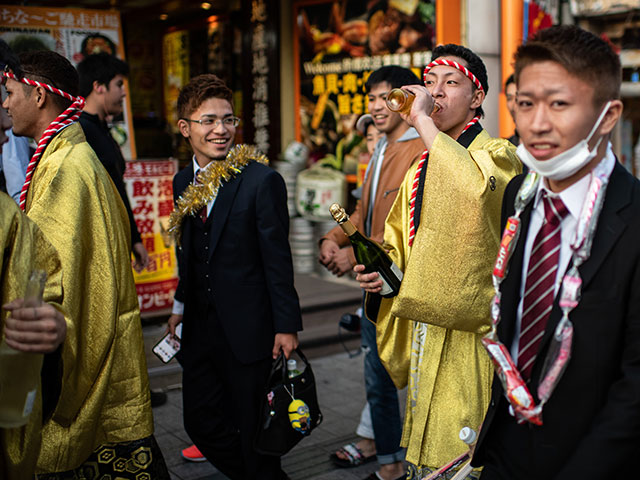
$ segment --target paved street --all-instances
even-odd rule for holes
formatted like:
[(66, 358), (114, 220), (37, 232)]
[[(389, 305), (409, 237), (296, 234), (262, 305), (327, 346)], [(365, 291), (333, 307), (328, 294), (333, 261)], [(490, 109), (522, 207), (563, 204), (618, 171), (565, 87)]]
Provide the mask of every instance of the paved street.
[[(329, 459), (329, 455), (344, 444), (357, 440), (355, 432), (365, 400), (363, 373), (363, 355), (349, 358), (337, 338), (339, 317), (346, 312), (354, 312), (361, 302), (361, 291), (353, 280), (318, 275), (296, 274), (295, 283), (302, 309), (304, 330), (299, 336), (302, 348), (311, 363), (316, 379), (319, 401), (324, 420), (320, 426), (283, 458), (283, 467), (292, 480), (356, 480), (365, 478), (377, 469), (377, 463), (373, 462), (351, 469), (335, 468)], [(151, 352), (152, 345), (164, 334), (165, 323), (146, 324), (144, 332), (151, 387), (164, 390), (168, 395), (168, 403), (154, 409), (156, 436), (174, 480), (225, 480), (225, 476), (216, 471), (208, 462), (194, 463), (183, 461), (179, 452), (191, 443), (183, 427), (182, 411), (181, 370), (175, 359), (165, 366)], [(359, 337), (342, 330), (342, 336), (351, 352), (359, 348)]]
[[(283, 459), (283, 467), (292, 480), (352, 480), (363, 479), (376, 470), (377, 464), (373, 462), (356, 468), (346, 469), (335, 468), (329, 460), (329, 454), (344, 444), (356, 439), (355, 430), (358, 423), (365, 396), (363, 382), (363, 355), (350, 359), (346, 353), (340, 353), (310, 360), (316, 377), (319, 399), (324, 421), (309, 437), (301, 442), (288, 454)], [(180, 450), (191, 444), (183, 428), (182, 421), (182, 406), (181, 389), (173, 388), (168, 391), (168, 403), (154, 410), (156, 430), (156, 436), (174, 480), (222, 480), (227, 478), (215, 470), (208, 462), (200, 463), (185, 462), (180, 456)]]

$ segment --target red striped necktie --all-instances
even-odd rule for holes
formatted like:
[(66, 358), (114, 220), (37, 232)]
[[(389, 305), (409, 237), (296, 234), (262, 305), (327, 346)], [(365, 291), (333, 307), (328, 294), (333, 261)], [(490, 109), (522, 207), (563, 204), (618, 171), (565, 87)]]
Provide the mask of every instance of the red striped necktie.
[(568, 214), (568, 210), (560, 198), (551, 198), (543, 191), (543, 202), (545, 214), (545, 220), (534, 241), (530, 256), (523, 300), (523, 311), (521, 319), (521, 330), (518, 349), (518, 365), (523, 379), (528, 380), (530, 376), (550, 314), (555, 296), (555, 282), (557, 273), (561, 242), (561, 221)]

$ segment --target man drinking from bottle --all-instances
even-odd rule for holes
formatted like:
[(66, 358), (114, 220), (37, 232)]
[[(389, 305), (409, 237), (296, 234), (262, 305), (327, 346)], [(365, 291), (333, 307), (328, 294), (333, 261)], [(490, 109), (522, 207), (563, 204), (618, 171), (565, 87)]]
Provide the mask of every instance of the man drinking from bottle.
[(488, 304), (491, 298), (491, 278), (487, 271), (498, 248), (501, 194), (511, 178), (522, 169), (512, 146), (507, 140), (491, 138), (479, 123), (483, 113), (482, 106), (488, 87), (486, 68), (478, 56), (465, 47), (450, 44), (434, 48), (432, 60), (424, 70), (424, 85), (403, 87), (415, 95), (411, 112), (403, 118), (418, 131), (425, 148), (421, 160), (408, 171), (385, 224), (385, 245), (394, 261), (405, 273), (398, 297), (390, 299), (379, 298), (381, 282), (376, 273), (365, 274), (361, 265), (354, 267), (362, 286), (368, 293), (366, 314), (377, 322), (377, 338), (381, 360), (398, 386), (409, 385), (403, 440), (410, 465), (408, 478), (419, 478), (468, 449), (457, 435), (464, 426), (478, 428), (488, 402), (492, 368), (480, 340), (489, 327)]

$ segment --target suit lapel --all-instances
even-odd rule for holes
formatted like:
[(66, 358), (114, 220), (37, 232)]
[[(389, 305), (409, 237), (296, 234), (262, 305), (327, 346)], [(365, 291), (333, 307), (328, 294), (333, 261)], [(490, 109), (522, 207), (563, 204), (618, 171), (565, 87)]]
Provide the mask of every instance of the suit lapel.
[[(191, 161), (186, 168), (180, 172), (176, 178), (177, 197), (179, 197), (193, 181), (194, 175), (193, 164)], [(189, 247), (186, 246), (190, 245), (191, 229), (191, 222), (185, 217), (182, 222), (181, 229), (182, 227), (182, 232), (181, 247), (183, 252), (185, 268), (188, 268)]]
[(604, 260), (608, 255), (616, 242), (625, 229), (627, 224), (619, 217), (618, 212), (630, 203), (632, 183), (629, 181), (631, 177), (626, 177), (624, 169), (620, 164), (616, 163), (606, 194), (606, 200), (601, 214), (598, 221), (597, 235), (594, 241), (590, 258), (579, 268), (583, 283), (583, 288), (589, 285), (595, 274)]
[(179, 172), (176, 177), (176, 198), (183, 194), (186, 189), (193, 181), (194, 173), (193, 168), (193, 164), (189, 162), (189, 165)]
[[(589, 258), (579, 269), (582, 280), (582, 290), (586, 288), (594, 277), (602, 263), (607, 257), (616, 242), (626, 227), (626, 223), (619, 217), (618, 212), (630, 203), (632, 184), (624, 174), (624, 168), (617, 161), (607, 188), (605, 200), (598, 222), (596, 233)], [(543, 352), (562, 316), (561, 310), (559, 306), (560, 288), (556, 296), (551, 314), (545, 330), (539, 352)], [(545, 355), (539, 354), (536, 359), (537, 364)], [(570, 262), (568, 268), (574, 263)]]
[(243, 179), (243, 175), (238, 175), (229, 182), (224, 184), (220, 189), (212, 212), (213, 215), (210, 233), (209, 258), (210, 259), (216, 247), (232, 206), (239, 187)]

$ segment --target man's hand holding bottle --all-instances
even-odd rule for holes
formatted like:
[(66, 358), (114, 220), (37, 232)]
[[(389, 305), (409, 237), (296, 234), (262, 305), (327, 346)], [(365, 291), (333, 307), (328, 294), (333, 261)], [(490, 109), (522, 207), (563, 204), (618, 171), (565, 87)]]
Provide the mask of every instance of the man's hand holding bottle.
[(358, 264), (353, 267), (354, 272), (356, 272), (356, 279), (359, 283), (361, 288), (370, 293), (380, 293), (382, 289), (383, 284), (379, 274), (376, 272), (364, 273), (366, 266), (361, 264)]
[(50, 304), (44, 303), (38, 306), (27, 306), (24, 299), (17, 299), (2, 306), (3, 309), (9, 312), (4, 325), (5, 340), (8, 346), (18, 351), (30, 353), (49, 353), (55, 351), (64, 340), (66, 336), (67, 326), (63, 314)]

